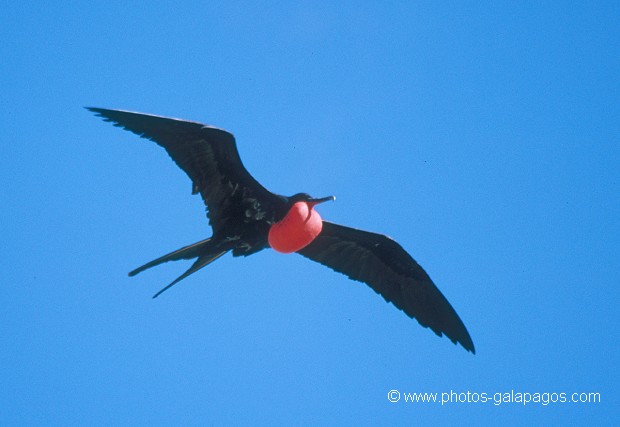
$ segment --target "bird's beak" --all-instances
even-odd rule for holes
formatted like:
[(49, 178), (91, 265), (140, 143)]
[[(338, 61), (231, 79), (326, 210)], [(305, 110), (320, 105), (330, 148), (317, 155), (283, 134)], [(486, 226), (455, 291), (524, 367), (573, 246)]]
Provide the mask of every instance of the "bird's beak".
[(318, 204), (323, 203), (329, 201), (333, 201), (337, 198), (334, 196), (327, 196), (329, 197), (320, 198), (316, 198), (308, 200), (308, 204), (313, 207), (314, 206)]

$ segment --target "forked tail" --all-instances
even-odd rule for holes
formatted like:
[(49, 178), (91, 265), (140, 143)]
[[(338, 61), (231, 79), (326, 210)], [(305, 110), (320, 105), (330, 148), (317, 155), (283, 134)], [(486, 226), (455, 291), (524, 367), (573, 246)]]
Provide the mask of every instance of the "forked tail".
[(168, 285), (155, 294), (153, 298), (157, 297), (162, 293), (183, 279), (204, 267), (227, 253), (229, 249), (225, 249), (215, 246), (211, 238), (204, 240), (182, 248), (154, 260), (130, 272), (128, 276), (134, 276), (145, 270), (160, 264), (170, 261), (198, 258), (188, 270)]

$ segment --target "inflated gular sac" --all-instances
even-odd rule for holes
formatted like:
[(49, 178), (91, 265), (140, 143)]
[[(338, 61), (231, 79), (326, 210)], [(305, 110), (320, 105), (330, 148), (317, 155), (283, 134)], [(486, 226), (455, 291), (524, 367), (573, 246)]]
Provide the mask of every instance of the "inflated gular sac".
[(290, 253), (295, 252), (303, 248), (312, 242), (321, 232), (323, 223), (321, 217), (313, 208), (313, 204), (302, 201), (294, 203), (285, 217), (280, 221), (272, 225), (269, 231), (268, 237), (268, 241), (271, 247), (275, 250), (282, 253)]

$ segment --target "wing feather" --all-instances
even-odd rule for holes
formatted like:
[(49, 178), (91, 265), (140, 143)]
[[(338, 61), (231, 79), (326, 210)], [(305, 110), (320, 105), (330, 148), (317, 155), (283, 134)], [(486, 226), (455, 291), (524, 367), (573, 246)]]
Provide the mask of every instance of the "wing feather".
[(354, 280), (366, 283), (376, 292), (412, 318), (416, 318), (422, 326), (428, 327), (438, 335), (445, 335), (454, 343), (459, 343), (467, 350), (475, 353), (474, 344), (465, 326), (453, 308), (420, 265), (395, 241), (384, 235), (368, 232), (323, 221), (323, 228), (320, 235), (309, 245), (297, 252), (302, 255), (345, 275)]
[(195, 122), (127, 111), (105, 109), (88, 107), (87, 109), (117, 126), (157, 143), (165, 149), (173, 160), (192, 180), (192, 193), (200, 193), (208, 210), (208, 217), (215, 233), (223, 228), (253, 220), (273, 216), (272, 207), (276, 196), (265, 188), (249, 174), (243, 165), (238, 153), (234, 136), (225, 130)]

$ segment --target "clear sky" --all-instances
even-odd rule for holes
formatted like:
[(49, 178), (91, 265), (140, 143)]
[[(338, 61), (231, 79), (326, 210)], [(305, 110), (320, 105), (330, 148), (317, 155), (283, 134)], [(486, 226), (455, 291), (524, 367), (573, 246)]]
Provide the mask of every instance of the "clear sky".
[[(0, 424), (5, 425), (503, 425), (611, 425), (619, 419), (618, 342), (620, 267), (620, 3), (615, 2), (201, 2), (7, 2), (0, 13), (0, 172), (1, 268)], [(83, 106), (126, 109), (199, 121), (232, 131), (247, 169), (270, 190), (287, 195), (302, 191), (318, 196), (337, 195), (337, 201), (319, 206), (324, 219), (393, 236), (426, 269), (467, 325), (478, 351), (475, 356), (424, 329), (366, 287), (299, 256), (265, 251), (246, 259), (224, 257), (152, 301), (151, 296), (189, 267), (188, 263), (169, 263), (130, 279), (126, 273), (145, 262), (210, 235), (201, 198), (190, 195), (191, 183), (160, 147), (94, 118)], [(494, 403), (494, 395), (527, 393), (551, 400), (587, 392), (600, 393), (600, 403)], [(451, 403), (406, 403), (407, 392), (451, 395)], [(399, 402), (388, 401), (391, 389), (401, 393)]]

